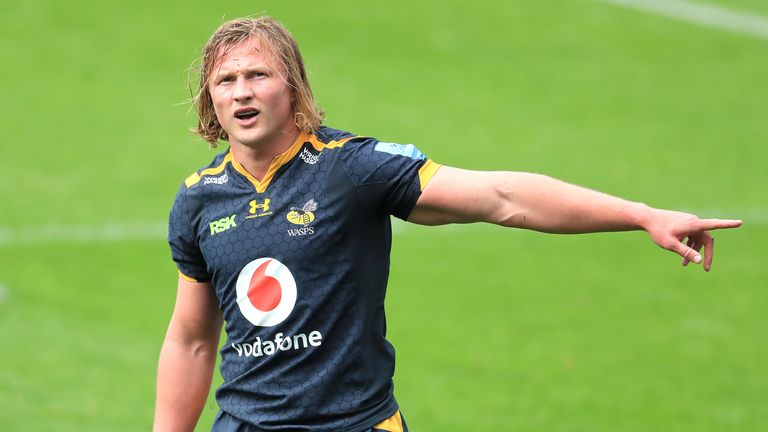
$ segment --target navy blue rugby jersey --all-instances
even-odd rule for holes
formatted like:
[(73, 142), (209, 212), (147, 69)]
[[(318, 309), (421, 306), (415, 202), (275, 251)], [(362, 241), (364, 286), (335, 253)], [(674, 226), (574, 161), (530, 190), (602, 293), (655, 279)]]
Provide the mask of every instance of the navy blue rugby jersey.
[(223, 383), (215, 394), (221, 410), (264, 431), (362, 431), (391, 416), (399, 409), (393, 395), (394, 349), (386, 339), (384, 304), (390, 261), (391, 235), (390, 214), (406, 220), (425, 186), (439, 167), (412, 145), (387, 143), (322, 126), (316, 134), (302, 133), (288, 151), (275, 157), (262, 181), (256, 180), (234, 159), (230, 149), (215, 157), (210, 165), (187, 178), (176, 197), (170, 216), (169, 239), (172, 255), (182, 276), (190, 281), (212, 281), (226, 324), (227, 341), (221, 350)]

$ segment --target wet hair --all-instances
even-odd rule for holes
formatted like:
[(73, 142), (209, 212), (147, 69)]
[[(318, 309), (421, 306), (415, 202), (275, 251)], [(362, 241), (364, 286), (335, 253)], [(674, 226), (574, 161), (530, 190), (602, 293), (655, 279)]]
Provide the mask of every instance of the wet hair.
[[(209, 143), (211, 147), (216, 147), (218, 140), (228, 141), (228, 135), (218, 121), (209, 89), (209, 81), (214, 70), (228, 53), (251, 38), (257, 38), (261, 43), (266, 56), (275, 66), (279, 65), (283, 68), (276, 67), (282, 78), (291, 89), (291, 105), (294, 115), (296, 126), (303, 131), (315, 132), (323, 121), (324, 113), (316, 104), (307, 76), (302, 57), (293, 35), (278, 21), (268, 16), (254, 18), (240, 18), (223, 23), (212, 35), (205, 45), (197, 65), (192, 67), (189, 84), (193, 103), (198, 113), (198, 126), (191, 130)], [(196, 91), (194, 87), (195, 76), (199, 76), (199, 83)]]

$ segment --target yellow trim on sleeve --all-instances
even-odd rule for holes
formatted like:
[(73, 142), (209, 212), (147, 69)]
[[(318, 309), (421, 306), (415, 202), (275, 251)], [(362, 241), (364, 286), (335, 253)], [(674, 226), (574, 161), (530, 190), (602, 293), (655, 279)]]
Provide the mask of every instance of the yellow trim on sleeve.
[(434, 162), (429, 158), (424, 165), (420, 168), (418, 172), (420, 183), (421, 190), (423, 190), (429, 181), (430, 181), (437, 171), (442, 165), (438, 164)]
[(372, 428), (392, 432), (403, 432), (404, 430), (401, 415), (399, 410), (390, 417), (382, 422), (377, 424)]
[(191, 277), (186, 275), (180, 271), (179, 272), (179, 277), (189, 282), (199, 282), (199, 281)]

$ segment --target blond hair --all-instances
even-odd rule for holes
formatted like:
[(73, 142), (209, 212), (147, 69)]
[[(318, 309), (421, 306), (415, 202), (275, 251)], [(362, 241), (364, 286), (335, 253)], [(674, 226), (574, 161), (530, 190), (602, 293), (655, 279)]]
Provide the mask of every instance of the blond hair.
[(263, 49), (271, 56), (271, 60), (282, 67), (281, 76), (291, 90), (291, 103), (296, 126), (303, 131), (316, 132), (323, 120), (324, 113), (316, 104), (307, 76), (302, 57), (293, 35), (278, 21), (268, 16), (262, 16), (255, 18), (240, 18), (223, 23), (212, 35), (205, 45), (198, 65), (193, 67), (191, 71), (199, 75), (199, 85), (197, 91), (193, 90), (194, 77), (190, 76), (190, 89), (193, 95), (192, 100), (198, 114), (198, 126), (193, 131), (209, 143), (212, 147), (216, 147), (218, 140), (228, 141), (228, 135), (217, 119), (208, 85), (214, 68), (230, 51), (254, 36), (265, 45)]

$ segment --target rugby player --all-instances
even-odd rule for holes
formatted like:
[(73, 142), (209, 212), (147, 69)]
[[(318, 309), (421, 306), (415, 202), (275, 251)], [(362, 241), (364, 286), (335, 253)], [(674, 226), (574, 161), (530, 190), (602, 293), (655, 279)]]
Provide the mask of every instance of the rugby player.
[(223, 384), (215, 392), (220, 409), (213, 426), (214, 431), (407, 431), (393, 393), (394, 349), (387, 341), (384, 308), (391, 240), (390, 216), (425, 225), (482, 222), (553, 233), (643, 230), (660, 246), (681, 255), (683, 266), (694, 261), (708, 271), (712, 265), (714, 240), (708, 231), (740, 226), (739, 220), (700, 219), (694, 215), (648, 207), (536, 174), (513, 172), (479, 172), (438, 165), (412, 145), (391, 144), (322, 125), (323, 115), (315, 103), (297, 45), (290, 33), (272, 18), (264, 17), (226, 22), (217, 29), (203, 49), (196, 106), (199, 117), (198, 134), (213, 146), (227, 140), (229, 147), (204, 168), (188, 176), (177, 195), (170, 214), (169, 244), (179, 271), (177, 299), (160, 356), (154, 429), (158, 431), (191, 431), (196, 425), (210, 388), (221, 328), (226, 323), (227, 342), (221, 348)]

